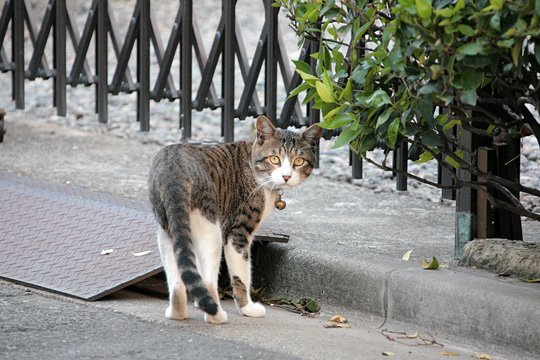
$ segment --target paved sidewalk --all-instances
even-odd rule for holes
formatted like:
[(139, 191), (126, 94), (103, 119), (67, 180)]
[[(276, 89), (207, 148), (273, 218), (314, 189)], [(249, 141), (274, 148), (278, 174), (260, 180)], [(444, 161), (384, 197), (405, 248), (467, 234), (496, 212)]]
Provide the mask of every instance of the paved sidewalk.
[[(316, 175), (301, 189), (285, 193), (288, 209), (274, 214), (268, 225), (276, 231), (292, 235), (289, 244), (273, 244), (267, 247), (254, 276), (273, 293), (295, 297), (310, 296), (320, 299), (323, 304), (348, 308), (393, 320), (412, 322), (418, 326), (480, 341), (516, 348), (539, 355), (540, 323), (540, 286), (513, 279), (501, 279), (489, 273), (456, 267), (453, 261), (454, 211), (452, 207), (415, 199), (409, 196), (383, 193), (377, 194), (357, 186), (329, 181)], [(95, 135), (51, 125), (37, 124), (21, 114), (11, 114), (4, 143), (0, 144), (0, 171), (73, 187), (78, 187), (101, 194), (126, 197), (142, 202), (146, 202), (146, 179), (150, 161), (160, 146), (104, 135)], [(421, 270), (421, 259), (433, 256), (449, 267), (436, 271)], [(540, 224), (527, 221), (524, 225), (525, 240), (539, 241)], [(409, 262), (400, 260), (404, 252), (413, 249)]]

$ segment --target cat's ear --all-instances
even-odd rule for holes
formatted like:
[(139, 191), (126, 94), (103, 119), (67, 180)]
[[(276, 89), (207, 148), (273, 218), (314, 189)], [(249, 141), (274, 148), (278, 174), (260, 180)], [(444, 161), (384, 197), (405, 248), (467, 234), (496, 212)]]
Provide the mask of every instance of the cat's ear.
[(316, 146), (318, 143), (322, 135), (323, 131), (323, 130), (318, 124), (314, 124), (302, 132), (301, 137), (304, 140), (309, 141), (311, 145)]
[(269, 119), (262, 115), (257, 118), (256, 124), (257, 132), (257, 140), (259, 144), (263, 144), (265, 140), (269, 138), (270, 137), (274, 136), (276, 129)]

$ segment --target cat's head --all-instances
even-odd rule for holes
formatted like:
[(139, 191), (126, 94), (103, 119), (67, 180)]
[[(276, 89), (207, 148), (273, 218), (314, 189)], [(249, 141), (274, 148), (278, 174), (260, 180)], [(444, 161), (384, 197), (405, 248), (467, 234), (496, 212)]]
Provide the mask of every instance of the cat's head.
[(259, 182), (269, 188), (288, 188), (297, 186), (309, 177), (313, 170), (316, 159), (316, 151), (317, 145), (322, 134), (322, 128), (315, 124), (300, 133), (276, 128), (266, 116), (259, 116), (256, 123), (257, 133), (257, 137), (253, 144), (252, 157), (252, 167)]

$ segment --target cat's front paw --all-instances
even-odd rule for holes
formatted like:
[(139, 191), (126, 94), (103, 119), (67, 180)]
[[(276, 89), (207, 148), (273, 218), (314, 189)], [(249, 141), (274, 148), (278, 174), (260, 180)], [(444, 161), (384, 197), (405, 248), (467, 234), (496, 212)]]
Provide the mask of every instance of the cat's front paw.
[(166, 310), (165, 315), (168, 319), (177, 320), (183, 320), (187, 318), (187, 311), (179, 311), (174, 309), (170, 306), (168, 306)]
[(245, 306), (240, 308), (241, 313), (246, 316), (251, 317), (264, 317), (266, 313), (265, 307), (259, 303), (250, 303)]
[(217, 314), (212, 316), (206, 313), (204, 315), (204, 321), (208, 323), (217, 324), (222, 324), (227, 322), (228, 321), (228, 317), (226, 312), (221, 309), (219, 310), (218, 310)]

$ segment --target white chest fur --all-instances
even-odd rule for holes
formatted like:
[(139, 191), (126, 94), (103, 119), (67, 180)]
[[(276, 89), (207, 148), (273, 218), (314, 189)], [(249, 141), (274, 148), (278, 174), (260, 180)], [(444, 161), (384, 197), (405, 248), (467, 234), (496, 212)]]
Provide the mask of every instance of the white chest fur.
[(261, 223), (265, 221), (270, 215), (274, 209), (275, 207), (275, 203), (277, 199), (278, 194), (274, 191), (270, 191), (269, 189), (264, 188), (265, 201), (265, 205), (261, 219)]

